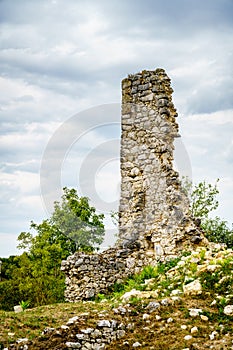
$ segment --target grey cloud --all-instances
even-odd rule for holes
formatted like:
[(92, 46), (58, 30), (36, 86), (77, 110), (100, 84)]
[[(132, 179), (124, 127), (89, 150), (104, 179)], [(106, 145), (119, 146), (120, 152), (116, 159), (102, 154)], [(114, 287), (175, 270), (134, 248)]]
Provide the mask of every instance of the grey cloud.
[(203, 121), (201, 121), (201, 117), (195, 121), (195, 115), (190, 119), (188, 118), (183, 120), (181, 127), (181, 134), (183, 135), (183, 139), (188, 151), (192, 164), (194, 176), (199, 177), (199, 181), (208, 177), (214, 179), (221, 178), (233, 173), (233, 163), (230, 164), (228, 157), (229, 153), (228, 152), (232, 146), (232, 136), (233, 124), (228, 122), (224, 123), (224, 116), (222, 116), (223, 122), (222, 124), (215, 123), (214, 119), (209, 121), (203, 117)]
[(115, 1), (106, 1), (103, 10), (107, 17), (111, 17), (114, 12), (113, 25), (115, 30), (123, 34), (131, 36), (144, 34), (147, 38), (155, 35), (159, 35), (160, 39), (181, 35), (181, 37), (189, 37), (194, 33), (210, 28), (216, 28), (223, 29), (232, 25), (232, 15), (233, 5), (231, 0), (222, 1), (218, 0), (207, 0), (203, 2), (202, 0), (192, 0), (188, 1), (184, 0), (169, 1), (171, 0), (158, 1), (150, 0), (143, 3), (139, 0), (132, 2), (129, 1), (124, 3), (124, 6), (119, 6), (119, 2)]
[[(40, 167), (40, 159), (37, 160), (33, 159), (34, 160), (29, 159), (28, 161), (25, 160), (25, 156), (24, 158), (24, 162), (20, 162), (12, 163), (7, 162), (0, 164), (0, 171), (2, 171), (5, 173), (13, 173), (16, 171), (20, 171), (32, 173), (39, 173)], [(6, 157), (5, 153), (4, 155), (4, 159)], [(14, 159), (16, 158), (14, 157), (13, 157)]]
[[(167, 1), (148, 1), (144, 4), (138, 1), (133, 2), (126, 2), (121, 6), (115, 1), (109, 2), (103, 1), (97, 4), (93, 1), (85, 2), (71, 2), (71, 6), (65, 6), (64, 1), (50, 2), (44, 2), (39, 6), (34, 2), (23, 1), (12, 9), (12, 4), (3, 3), (7, 9), (6, 13), (16, 12), (21, 9), (18, 20), (18, 25), (22, 30), (30, 49), (6, 49), (2, 51), (2, 69), (8, 76), (17, 76), (43, 88), (62, 94), (84, 98), (88, 95), (93, 96), (98, 93), (102, 96), (106, 96), (106, 90), (111, 90), (118, 99), (120, 90), (113, 87), (119, 85), (119, 77), (124, 77), (127, 73), (139, 71), (142, 67), (152, 69), (158, 66), (162, 66), (171, 71), (176, 67), (186, 66), (189, 61), (191, 70), (192, 63), (197, 61), (199, 57), (204, 56), (210, 60), (217, 57), (230, 50), (232, 46), (228, 41), (227, 29), (232, 30), (232, 21), (229, 14), (233, 6), (231, 1), (191, 1), (179, 0), (175, 2)], [(232, 65), (230, 58), (223, 64), (229, 72), (228, 76), (218, 71), (218, 63), (210, 74), (223, 75), (222, 86), (214, 87), (210, 90), (208, 86), (209, 95), (208, 108), (203, 97), (206, 91), (201, 84), (202, 76), (208, 74), (205, 65), (200, 68), (200, 72), (193, 72), (190, 80), (187, 72), (177, 85), (181, 92), (187, 95), (188, 109), (194, 113), (215, 110), (219, 107), (231, 108), (232, 90), (223, 88), (226, 79), (232, 86), (232, 82), (229, 78)], [(106, 26), (94, 28), (83, 37), (80, 25), (84, 24), (93, 15), (105, 22)], [(65, 42), (73, 45), (71, 51), (65, 54), (54, 53), (54, 47)], [(114, 54), (111, 49), (113, 43), (119, 46), (120, 55), (118, 60), (114, 60)], [(12, 45), (20, 41), (17, 36), (13, 39), (16, 32), (12, 29)], [(9, 21), (13, 28), (17, 20), (13, 21), (9, 17)], [(99, 83), (106, 82), (101, 91), (99, 87)], [(200, 90), (196, 96), (191, 93), (196, 89)], [(100, 46), (96, 45), (95, 40), (100, 38)], [(40, 17), (40, 21), (36, 20), (35, 13)], [(83, 55), (79, 56), (80, 51)]]

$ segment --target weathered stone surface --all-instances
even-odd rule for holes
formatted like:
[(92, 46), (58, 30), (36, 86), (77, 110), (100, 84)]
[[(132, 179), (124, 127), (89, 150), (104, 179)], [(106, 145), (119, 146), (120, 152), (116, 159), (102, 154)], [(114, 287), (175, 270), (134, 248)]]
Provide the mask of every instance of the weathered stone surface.
[(185, 285), (183, 285), (183, 288), (184, 294), (189, 295), (200, 295), (202, 292), (202, 287), (200, 282), (198, 278), (197, 280), (195, 280)]
[[(172, 91), (169, 78), (163, 69), (157, 69), (153, 71), (144, 71), (136, 74), (137, 81), (134, 74), (122, 81), (122, 122), (127, 118), (129, 125), (127, 130), (122, 126), (121, 149), (121, 191), (119, 228), (120, 232), (120, 244), (124, 247), (130, 246), (136, 241), (140, 242), (141, 249), (153, 251), (156, 258), (165, 255), (174, 255), (185, 246), (194, 246), (202, 241), (203, 237), (195, 223), (189, 215), (189, 205), (187, 197), (181, 188), (181, 184), (178, 178), (178, 173), (173, 170), (172, 160), (173, 162), (174, 138), (179, 137), (178, 130), (178, 125), (175, 118), (177, 113), (172, 101)], [(131, 155), (130, 162), (127, 155)]]
[(122, 125), (121, 148), (121, 195), (119, 211), (119, 240), (114, 248), (109, 249), (100, 254), (88, 255), (81, 253), (76, 253), (63, 262), (61, 268), (66, 274), (66, 286), (65, 296), (67, 301), (73, 302), (94, 297), (99, 293), (105, 293), (115, 282), (120, 283), (128, 276), (139, 272), (147, 265), (156, 265), (158, 260), (164, 259), (168, 256), (173, 257), (183, 250), (189, 248), (194, 248), (205, 241), (198, 225), (189, 215), (189, 202), (181, 186), (178, 173), (173, 170), (173, 162), (174, 138), (179, 137), (176, 119), (177, 113), (172, 101), (172, 90), (169, 78), (163, 69), (157, 69), (153, 71), (142, 71), (123, 80), (122, 85)]
[(23, 310), (23, 309), (20, 305), (16, 305), (15, 307), (14, 305), (14, 312), (17, 313), (24, 311)]
[(228, 305), (224, 307), (224, 314), (230, 316), (228, 315), (232, 316), (233, 314), (233, 305)]

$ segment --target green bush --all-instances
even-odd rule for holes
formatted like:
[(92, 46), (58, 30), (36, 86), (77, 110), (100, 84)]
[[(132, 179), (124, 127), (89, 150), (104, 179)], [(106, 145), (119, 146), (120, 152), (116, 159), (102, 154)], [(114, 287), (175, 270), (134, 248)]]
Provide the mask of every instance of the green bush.
[(212, 242), (220, 243), (224, 243), (229, 248), (233, 248), (233, 230), (229, 228), (227, 222), (223, 220), (222, 220), (217, 216), (216, 218), (210, 219), (205, 220), (201, 225), (203, 229), (208, 240)]
[(215, 185), (209, 184), (203, 181), (194, 186), (191, 181), (187, 178), (183, 178), (182, 184), (184, 192), (188, 195), (190, 202), (190, 212), (193, 217), (201, 219), (201, 227), (205, 233), (205, 235), (209, 241), (217, 243), (224, 243), (229, 248), (233, 248), (233, 230), (228, 227), (227, 221), (223, 220), (219, 217), (211, 218), (210, 215), (211, 212), (218, 208), (219, 204), (216, 198), (219, 193), (217, 186), (219, 179), (217, 179)]
[(4, 281), (0, 282), (0, 310), (11, 311), (13, 311), (13, 308), (14, 306), (19, 304), (19, 300), (20, 292), (18, 287), (16, 283), (15, 283), (11, 280), (7, 281)]

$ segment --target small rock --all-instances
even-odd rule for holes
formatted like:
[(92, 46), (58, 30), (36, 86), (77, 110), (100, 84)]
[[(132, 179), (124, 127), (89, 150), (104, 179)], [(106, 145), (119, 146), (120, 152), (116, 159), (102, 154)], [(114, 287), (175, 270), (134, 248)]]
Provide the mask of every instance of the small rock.
[(182, 299), (178, 296), (172, 296), (171, 299), (172, 301), (176, 303), (176, 302), (180, 302)]
[(161, 316), (157, 315), (155, 317), (157, 321), (160, 321), (161, 320)]
[(198, 309), (192, 308), (190, 309), (189, 310), (189, 315), (192, 317), (197, 317), (201, 312), (202, 314), (202, 309)]
[(73, 324), (79, 320), (79, 317), (77, 316), (73, 316), (75, 317), (70, 318), (66, 324), (66, 325), (70, 325)]
[(48, 334), (52, 333), (55, 329), (56, 328), (46, 327), (42, 333), (42, 335)]
[(145, 285), (149, 285), (155, 283), (156, 279), (154, 278), (150, 278), (152, 279), (146, 279), (144, 282)]
[(126, 292), (126, 293), (122, 295), (121, 299), (126, 302), (127, 301), (129, 301), (131, 297), (135, 297), (139, 295), (141, 292), (135, 289), (130, 290), (132, 291)]
[(185, 285), (183, 285), (183, 288), (184, 294), (189, 295), (200, 295), (202, 292), (202, 287), (200, 282), (198, 278), (197, 280), (195, 280)]
[(215, 331), (213, 331), (209, 336), (210, 340), (214, 340), (216, 335), (219, 334)]
[(187, 341), (192, 339), (192, 336), (191, 335), (187, 335), (184, 337), (184, 341), (185, 339)]
[(81, 332), (85, 334), (89, 334), (93, 332), (95, 330), (92, 328), (89, 328), (85, 329), (81, 329)]
[(130, 323), (129, 323), (126, 328), (129, 330), (135, 329), (134, 328), (134, 324)]
[(19, 305), (15, 305), (17, 306), (14, 306), (14, 312), (17, 313), (23, 312), (23, 308)]
[(95, 339), (98, 338), (100, 338), (102, 333), (101, 332), (101, 331), (97, 329), (96, 328), (92, 334), (91, 332), (91, 337)]
[(79, 340), (83, 340), (86, 339), (86, 335), (84, 334), (76, 334), (76, 336)]
[(193, 334), (198, 333), (198, 329), (195, 325), (195, 327), (192, 327), (191, 330), (191, 334)]
[(207, 271), (212, 272), (213, 272), (218, 269), (219, 269), (219, 265), (208, 265), (207, 267)]
[(150, 313), (160, 308), (160, 306), (161, 306), (159, 302), (151, 302), (147, 305), (146, 309), (148, 309)]
[(64, 325), (63, 325), (59, 328), (66, 330), (67, 330), (71, 327)]
[(85, 350), (88, 349), (89, 350), (90, 349), (91, 350), (92, 348), (92, 344), (89, 342), (85, 342), (84, 350), (85, 348)]
[(187, 326), (185, 325), (181, 325), (181, 329), (186, 330), (187, 328)]
[(150, 316), (149, 314), (143, 314), (143, 320), (147, 320), (151, 317)]
[(233, 305), (228, 305), (224, 307), (224, 314), (230, 316), (232, 316), (233, 314)]
[(207, 316), (203, 315), (200, 315), (200, 318), (204, 321), (208, 321), (209, 320)]
[(170, 295), (173, 296), (177, 296), (183, 294), (180, 290), (176, 289), (177, 290), (172, 290)]
[(99, 320), (97, 324), (98, 326), (99, 327), (106, 327), (110, 328), (111, 326), (111, 324), (109, 320), (100, 320), (100, 322)]
[(112, 320), (111, 325), (112, 328), (116, 328), (117, 326), (117, 321), (116, 320)]
[(166, 306), (170, 305), (169, 304), (169, 300), (167, 299), (162, 299), (161, 301), (161, 305)]
[(172, 323), (174, 321), (172, 317), (171, 317), (167, 319), (167, 323)]
[(117, 335), (117, 338), (121, 338), (125, 336), (125, 331), (121, 329), (116, 331)]
[(65, 346), (66, 345), (69, 349), (70, 348), (76, 349), (81, 348), (81, 344), (77, 342), (66, 342)]
[(132, 345), (134, 348), (142, 346), (141, 345), (141, 343), (137, 342), (136, 342)]
[(28, 340), (28, 338), (19, 338), (19, 340), (18, 338), (16, 342), (19, 344), (20, 343), (27, 342)]
[(119, 313), (121, 314), (125, 314), (127, 311), (125, 307), (123, 307), (119, 306), (118, 309)]

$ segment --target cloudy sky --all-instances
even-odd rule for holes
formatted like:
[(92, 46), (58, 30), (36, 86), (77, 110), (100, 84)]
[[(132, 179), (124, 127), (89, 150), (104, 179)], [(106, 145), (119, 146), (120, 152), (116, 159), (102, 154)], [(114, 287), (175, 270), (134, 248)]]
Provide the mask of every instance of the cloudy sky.
[(176, 166), (180, 171), (187, 172), (195, 182), (205, 179), (213, 183), (220, 177), (220, 207), (217, 213), (232, 223), (233, 191), (233, 59), (232, 55), (233, 39), (233, 0), (124, 0), (94, 0), (0, 0), (1, 33), (0, 38), (1, 136), (0, 140), (1, 160), (0, 174), (1, 188), (1, 206), (0, 257), (16, 253), (16, 238), (20, 232), (28, 230), (31, 220), (38, 222), (47, 217), (51, 210), (51, 204), (59, 195), (63, 186), (76, 187), (80, 194), (89, 196), (98, 210), (107, 212), (116, 209), (119, 195), (119, 155), (121, 80), (130, 73), (135, 73), (145, 69), (165, 68), (172, 81), (174, 100), (178, 112), (182, 144), (177, 145)]

